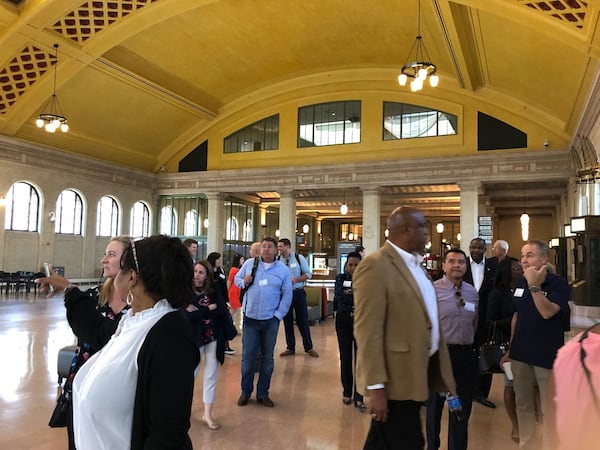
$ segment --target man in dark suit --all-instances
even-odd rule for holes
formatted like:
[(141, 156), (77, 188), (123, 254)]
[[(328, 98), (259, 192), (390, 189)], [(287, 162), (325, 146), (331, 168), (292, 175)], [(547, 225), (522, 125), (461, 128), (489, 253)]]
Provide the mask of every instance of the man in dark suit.
[(393, 211), (387, 221), (389, 239), (380, 249), (366, 257), (358, 266), (353, 275), (353, 289), (355, 305), (354, 320), (354, 331), (357, 344), (357, 390), (369, 398), (369, 408), (372, 418), (364, 449), (385, 449), (422, 450), (425, 442), (422, 431), (420, 410), (430, 391), (455, 393), (455, 384), (447, 345), (442, 335), (434, 286), (421, 263), (425, 245), (428, 239), (425, 217), (419, 210), (408, 207), (399, 207)]
[[(475, 336), (475, 347), (478, 348), (488, 338), (488, 328), (486, 319), (487, 315), (487, 299), (489, 294), (493, 288), (493, 284), (497, 263), (497, 258), (492, 258), (486, 259), (484, 256), (486, 251), (485, 242), (482, 238), (475, 238), (470, 241), (469, 250), (470, 256), (467, 262), (467, 271), (463, 279), (466, 282), (473, 285), (477, 290), (479, 294), (478, 317), (478, 324)], [(480, 374), (475, 387), (474, 400), (475, 401), (489, 408), (494, 408), (497, 406), (488, 399), (492, 381), (492, 374)]]

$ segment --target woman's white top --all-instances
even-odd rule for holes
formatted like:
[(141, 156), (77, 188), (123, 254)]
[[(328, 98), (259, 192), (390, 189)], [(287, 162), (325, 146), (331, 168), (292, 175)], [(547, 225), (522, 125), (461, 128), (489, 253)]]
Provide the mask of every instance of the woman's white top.
[(166, 314), (174, 310), (165, 298), (156, 303), (152, 308), (134, 314), (129, 309), (121, 319), (116, 331), (104, 348), (92, 356), (79, 370), (73, 382), (73, 405), (75, 442), (78, 450), (112, 450), (129, 449), (131, 444), (132, 423), (138, 373), (137, 356), (149, 330)]

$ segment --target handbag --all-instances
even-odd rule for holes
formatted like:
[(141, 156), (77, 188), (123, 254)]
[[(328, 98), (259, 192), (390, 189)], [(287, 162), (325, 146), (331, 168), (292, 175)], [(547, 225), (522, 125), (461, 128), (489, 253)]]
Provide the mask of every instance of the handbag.
[(479, 365), (479, 369), (481, 373), (504, 373), (499, 364), (500, 361), (509, 348), (509, 343), (505, 333), (497, 329), (496, 322), (492, 322), (488, 335), (488, 340), (479, 347), (479, 357), (478, 361)]
[[(51, 415), (48, 425), (53, 428), (67, 427), (67, 417), (72, 399), (72, 384), (78, 353), (78, 346), (67, 346), (60, 349), (58, 355), (57, 364), (58, 382), (59, 382), (57, 403)], [(64, 387), (61, 384), (65, 378)]]
[(224, 329), (224, 336), (227, 341), (234, 339), (238, 334), (238, 331), (233, 322), (232, 316), (228, 313), (227, 313), (224, 320), (223, 319)]
[(70, 384), (71, 383), (67, 382), (64, 388), (58, 397), (56, 406), (53, 411), (50, 419), (48, 425), (53, 428), (67, 427), (67, 422), (68, 410), (70, 406), (71, 400), (71, 389)]

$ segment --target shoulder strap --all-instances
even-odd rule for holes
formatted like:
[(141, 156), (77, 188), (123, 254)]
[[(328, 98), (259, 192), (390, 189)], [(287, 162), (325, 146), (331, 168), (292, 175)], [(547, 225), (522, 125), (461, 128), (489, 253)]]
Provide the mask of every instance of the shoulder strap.
[(300, 268), (300, 276), (304, 275), (303, 274), (302, 266), (300, 262), (300, 259), (298, 253), (294, 252), (295, 257), (297, 261), (298, 265)]
[(253, 265), (251, 273), (251, 276), (254, 277), (256, 273), (256, 271), (260, 261), (260, 257), (259, 256), (254, 258)]

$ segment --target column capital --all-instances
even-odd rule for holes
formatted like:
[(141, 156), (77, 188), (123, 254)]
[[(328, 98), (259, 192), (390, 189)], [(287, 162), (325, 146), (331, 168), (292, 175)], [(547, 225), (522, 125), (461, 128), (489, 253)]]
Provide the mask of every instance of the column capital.
[(461, 182), (457, 183), (459, 187), (459, 189), (463, 192), (477, 192), (479, 196), (484, 194), (483, 184), (481, 182), (477, 181), (469, 181), (465, 182)]

